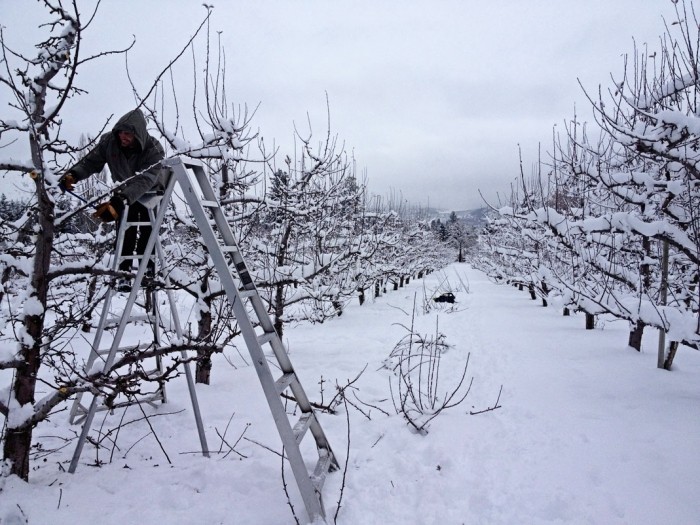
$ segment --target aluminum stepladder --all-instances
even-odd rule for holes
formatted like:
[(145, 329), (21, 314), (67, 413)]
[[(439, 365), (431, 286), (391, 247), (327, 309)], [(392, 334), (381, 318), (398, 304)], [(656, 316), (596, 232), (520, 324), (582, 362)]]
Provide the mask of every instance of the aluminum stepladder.
[[(317, 417), (291, 363), (285, 348), (274, 327), (272, 321), (251, 277), (232, 231), (202, 164), (193, 160), (176, 157), (163, 162), (172, 169), (199, 229), (232, 308), (261, 384), (303, 501), (310, 519), (326, 518), (322, 498), (322, 488), (327, 474), (339, 468), (338, 463)], [(310, 432), (315, 442), (318, 458), (311, 473), (305, 463), (300, 447), (301, 441)], [(292, 427), (281, 396), (289, 388), (301, 412), (300, 417)], [(274, 359), (282, 374), (275, 380), (263, 348), (266, 344), (270, 346)]]
[[(104, 300), (102, 312), (85, 370), (87, 374), (94, 373), (102, 364), (102, 373), (108, 373), (118, 355), (151, 349), (156, 350), (161, 346), (161, 320), (155, 295), (152, 290), (145, 290), (147, 305), (150, 296), (151, 307), (144, 308), (145, 315), (132, 315), (150, 261), (164, 268), (164, 257), (159, 238), (159, 230), (176, 183), (175, 177), (171, 176), (162, 195), (148, 195), (139, 201), (148, 211), (150, 222), (130, 222), (127, 218), (128, 209), (124, 211), (118, 232), (111, 270), (118, 271), (120, 263), (126, 260), (137, 260), (139, 265), (121, 316), (116, 317), (111, 314), (111, 306), (116, 292), (113, 286), (108, 287)], [(83, 393), (77, 394), (70, 411), (69, 421), (74, 424), (84, 422), (68, 471), (74, 474), (96, 412), (103, 410), (110, 410), (138, 403), (146, 403), (154, 405), (156, 401), (166, 402), (165, 384), (160, 384), (153, 393), (116, 403), (105, 404), (100, 396), (94, 396), (88, 408), (83, 403)], [(130, 227), (151, 226), (151, 233), (143, 255), (121, 255), (125, 230)], [(197, 398), (194, 379), (189, 365), (186, 350), (181, 350), (181, 356), (189, 391), (202, 451), (206, 457), (209, 453)], [(137, 321), (149, 322), (153, 331), (153, 340), (135, 345), (120, 346), (128, 324)], [(175, 301), (171, 290), (166, 286), (166, 293), (170, 309), (171, 325), (178, 341), (183, 341), (183, 334)], [(116, 331), (108, 348), (100, 348), (103, 336), (116, 322)], [(146, 372), (149, 376), (163, 372), (162, 357), (156, 356), (156, 368)]]

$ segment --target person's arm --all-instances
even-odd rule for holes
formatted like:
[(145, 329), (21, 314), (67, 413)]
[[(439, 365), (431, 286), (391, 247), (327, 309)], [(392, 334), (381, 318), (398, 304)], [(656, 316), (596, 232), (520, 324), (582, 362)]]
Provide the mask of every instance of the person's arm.
[(65, 172), (72, 174), (75, 182), (85, 179), (92, 175), (101, 171), (104, 167), (106, 163), (106, 148), (109, 135), (105, 134), (100, 139), (97, 145), (75, 165)]

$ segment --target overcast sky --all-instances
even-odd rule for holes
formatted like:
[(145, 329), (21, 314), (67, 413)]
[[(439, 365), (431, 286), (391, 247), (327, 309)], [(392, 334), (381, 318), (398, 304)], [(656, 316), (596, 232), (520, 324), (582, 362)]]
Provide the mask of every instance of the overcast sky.
[[(582, 116), (589, 118), (589, 108), (577, 80), (592, 91), (610, 85), (610, 74), (620, 76), (623, 54), (633, 52), (633, 38), (656, 49), (663, 27), (662, 16), (674, 20), (672, 0), (606, 0), (414, 1), (287, 0), (213, 1), (212, 31), (221, 31), (227, 56), (229, 100), (258, 109), (252, 124), (268, 142), (277, 141), (283, 155), (291, 153), (294, 124), (306, 130), (308, 113), (316, 136), (320, 138), (326, 131), (326, 93), (330, 103), (332, 131), (356, 159), (359, 174), (366, 171), (371, 192), (398, 195), (412, 203), (438, 207), (449, 210), (475, 208), (482, 204), (478, 189), (493, 203), (497, 192), (506, 195), (519, 170), (518, 145), (522, 147), (527, 174), (537, 156), (538, 143), (549, 149), (554, 124), (572, 118), (575, 105)], [(144, 90), (185, 43), (207, 11), (200, 0), (104, 0), (95, 20), (84, 36), (88, 51), (126, 46), (134, 34), (137, 42), (128, 59), (138, 86)], [(96, 134), (107, 115), (126, 113), (134, 104), (121, 57), (87, 64), (76, 81), (90, 93), (74, 99), (63, 113), (67, 136), (77, 136), (81, 131)], [(49, 20), (35, 0), (0, 0), (1, 21), (8, 43), (19, 47), (35, 41), (37, 21)], [(8, 93), (0, 88), (0, 117), (6, 112)], [(86, 17), (94, 2), (79, 2)]]

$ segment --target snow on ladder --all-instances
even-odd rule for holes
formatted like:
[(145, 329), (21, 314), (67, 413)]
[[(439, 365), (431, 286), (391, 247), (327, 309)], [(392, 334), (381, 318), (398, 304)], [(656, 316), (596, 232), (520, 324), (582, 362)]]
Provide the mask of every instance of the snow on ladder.
[[(327, 473), (339, 468), (338, 463), (317, 417), (293, 367), (283, 344), (274, 328), (273, 323), (249, 273), (234, 236), (212, 186), (201, 163), (176, 157), (163, 162), (173, 170), (173, 174), (180, 186), (205, 243), (237, 320), (261, 384), (307, 512), (312, 521), (318, 517), (325, 518), (325, 511), (322, 500), (322, 489)], [(299, 446), (309, 431), (315, 442), (318, 455), (318, 459), (313, 470), (309, 473)], [(280, 396), (288, 389), (291, 391), (301, 411), (300, 419), (292, 426)], [(274, 379), (263, 348), (268, 344), (283, 374), (278, 379)], [(257, 325), (251, 317), (250, 310), (246, 305), (251, 306)]]
[[(126, 303), (120, 315), (111, 315), (112, 305), (115, 295), (114, 282), (107, 290), (100, 319), (85, 370), (86, 374), (94, 373), (101, 368), (104, 373), (108, 373), (118, 356), (150, 349), (157, 350), (161, 345), (161, 322), (155, 290), (145, 288), (144, 313), (136, 316), (134, 310), (144, 277), (150, 264), (153, 274), (151, 278), (155, 277), (157, 264), (164, 267), (164, 257), (159, 238), (159, 230), (174, 188), (176, 180), (171, 176), (163, 195), (149, 194), (138, 201), (148, 209), (150, 222), (132, 222), (128, 220), (128, 208), (124, 211), (118, 233), (111, 269), (118, 272), (121, 263), (127, 260), (135, 260), (140, 264), (131, 286)], [(69, 469), (71, 473), (75, 471), (96, 412), (142, 403), (166, 402), (165, 384), (159, 384), (155, 391), (143, 395), (119, 397), (106, 403), (102, 396), (93, 396), (89, 405), (83, 404), (84, 393), (77, 394), (72, 404), (69, 419), (72, 424), (84, 423)], [(151, 232), (143, 256), (121, 256), (126, 227), (151, 226)], [(181, 354), (194, 414), (203, 454), (208, 457), (208, 449), (195, 389), (194, 379), (187, 358), (187, 353), (183, 350)], [(128, 345), (122, 345), (122, 339), (128, 324), (140, 321), (151, 324), (153, 342)], [(174, 298), (170, 289), (165, 287), (170, 308), (171, 322), (178, 340), (182, 340), (183, 334)], [(148, 377), (157, 378), (163, 371), (162, 359), (158, 355), (155, 359), (155, 368), (145, 371)], [(104, 333), (117, 327), (109, 347), (101, 348)]]

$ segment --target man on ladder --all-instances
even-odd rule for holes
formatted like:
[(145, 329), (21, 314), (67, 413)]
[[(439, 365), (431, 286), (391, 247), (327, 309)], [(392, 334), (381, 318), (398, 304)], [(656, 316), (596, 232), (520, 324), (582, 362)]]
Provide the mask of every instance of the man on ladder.
[[(160, 143), (148, 133), (146, 120), (141, 110), (135, 109), (122, 116), (111, 131), (101, 136), (96, 147), (66, 172), (59, 182), (59, 187), (64, 191), (72, 191), (75, 183), (85, 179), (102, 170), (107, 163), (112, 177), (116, 183), (127, 181), (109, 200), (97, 206), (94, 216), (106, 222), (119, 221), (127, 203), (129, 206), (127, 222), (150, 222), (148, 210), (137, 200), (150, 191), (163, 191), (166, 174), (160, 165), (165, 153)], [(121, 256), (143, 255), (151, 230), (150, 226), (130, 226), (124, 233)], [(132, 259), (125, 259), (120, 265), (120, 271), (132, 272)], [(126, 280), (120, 280), (117, 286), (118, 291), (126, 292), (130, 290), (130, 283)], [(149, 265), (149, 272), (152, 276), (154, 269), (152, 261)]]

